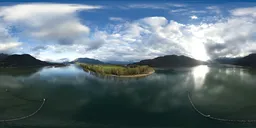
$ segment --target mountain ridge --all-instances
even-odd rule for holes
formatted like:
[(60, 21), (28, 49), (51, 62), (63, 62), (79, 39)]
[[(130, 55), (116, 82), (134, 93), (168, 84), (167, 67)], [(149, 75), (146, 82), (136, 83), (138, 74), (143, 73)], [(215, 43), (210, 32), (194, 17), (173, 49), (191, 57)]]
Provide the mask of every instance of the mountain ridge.
[(105, 63), (101, 61), (96, 59), (88, 58), (84, 57), (86, 58), (78, 58), (71, 62), (73, 63), (77, 62), (81, 63), (94, 64), (105, 64)]
[(28, 54), (12, 54), (14, 55), (9, 55), (2, 60), (0, 62), (0, 67), (22, 67), (39, 66), (44, 66), (61, 65), (63, 64), (57, 63), (52, 63), (44, 61), (42, 61)]
[(243, 66), (252, 67), (256, 67), (256, 53), (252, 53), (254, 54), (249, 54), (249, 55), (244, 57), (240, 59), (237, 60), (239, 61), (236, 61), (235, 65)]
[(0, 53), (0, 61), (4, 60), (5, 58), (9, 56), (8, 54)]
[(205, 62), (194, 59), (183, 55), (177, 56), (179, 55), (164, 55), (166, 56), (162, 56), (151, 59), (141, 60), (140, 62), (134, 63), (132, 64), (137, 65), (147, 65), (153, 67), (165, 68), (172, 67), (189, 67), (198, 65), (203, 64), (205, 64)]
[(252, 67), (256, 68), (256, 53), (251, 53), (253, 54), (250, 54), (246, 56), (242, 57), (230, 58), (218, 58), (214, 60), (217, 62), (223, 64), (228, 64), (235, 65), (239, 66)]
[[(147, 65), (153, 67), (161, 67), (165, 68), (172, 67), (189, 67), (198, 65), (202, 64), (206, 64), (206, 62), (198, 60), (182, 55), (178, 56), (179, 55), (167, 55), (163, 56), (160, 56), (152, 59), (148, 59), (142, 60), (138, 62), (127, 64), (130, 65)], [(64, 64), (57, 63), (53, 63), (39, 60), (29, 54), (20, 54), (22, 55), (16, 54), (11, 55), (0, 53), (0, 66), (3, 67), (11, 67), (42, 66), (58, 65), (62, 65)], [(256, 67), (256, 53), (253, 53), (243, 57), (229, 58), (218, 58), (213, 60), (213, 62), (215, 62), (223, 64), (228, 64), (241, 66), (252, 67)], [(86, 58), (78, 58), (71, 62), (69, 63), (81, 62), (79, 63), (96, 64), (112, 64), (110, 63), (101, 61), (96, 59), (88, 58), (84, 57)], [(115, 62), (122, 62), (120, 61), (112, 61)]]

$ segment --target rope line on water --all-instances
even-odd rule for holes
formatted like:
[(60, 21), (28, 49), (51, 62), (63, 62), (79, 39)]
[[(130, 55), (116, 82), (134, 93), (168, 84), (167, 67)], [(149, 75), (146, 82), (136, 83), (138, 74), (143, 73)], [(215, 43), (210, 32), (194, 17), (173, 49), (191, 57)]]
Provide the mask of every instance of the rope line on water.
[(224, 122), (240, 123), (256, 123), (256, 120), (240, 120), (228, 119), (222, 118), (214, 117), (210, 115), (205, 114), (198, 110), (194, 104), (192, 100), (189, 91), (188, 93), (188, 98), (190, 102), (191, 105), (196, 112), (202, 116), (206, 118), (219, 121)]
[(33, 116), (39, 112), (42, 108), (44, 105), (46, 101), (46, 99), (41, 100), (37, 100), (27, 99), (11, 93), (7, 88), (5, 91), (6, 92), (10, 94), (10, 95), (18, 99), (19, 99), (31, 102), (41, 102), (41, 104), (38, 108), (37, 110), (30, 114), (25, 116), (19, 117), (8, 119), (4, 119), (0, 120), (0, 123), (4, 123), (9, 122), (17, 121), (21, 120), (26, 119)]
[(9, 122), (21, 120), (28, 118), (32, 116), (33, 116), (39, 112), (44, 105), (46, 101), (46, 99), (43, 99), (42, 103), (38, 109), (32, 113), (28, 115), (20, 117), (9, 119), (0, 120), (0, 123)]

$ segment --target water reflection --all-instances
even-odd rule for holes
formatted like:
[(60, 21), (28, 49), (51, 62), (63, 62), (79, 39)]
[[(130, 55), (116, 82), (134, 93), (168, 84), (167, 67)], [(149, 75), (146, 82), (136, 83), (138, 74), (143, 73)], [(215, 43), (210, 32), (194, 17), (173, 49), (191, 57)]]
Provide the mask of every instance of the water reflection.
[(1, 84), (0, 85), (0, 89), (2, 87), (7, 88), (5, 87), (10, 88), (18, 88), (22, 87), (22, 83), (21, 82), (23, 81), (20, 81), (14, 77), (10, 76), (2, 75), (0, 75), (0, 80)]
[[(207, 70), (201, 74), (207, 74), (202, 76), (204, 82), (198, 81), (194, 83), (200, 82), (201, 88), (197, 91), (193, 93), (194, 101), (201, 110), (203, 110), (211, 115), (216, 115), (220, 117), (226, 118), (237, 119), (256, 119), (255, 113), (256, 113), (255, 105), (256, 107), (255, 98), (255, 91), (256, 87), (255, 85), (256, 81), (255, 76), (249, 72), (250, 70), (244, 68), (228, 67), (222, 68), (224, 67), (217, 67), (211, 66), (210, 69), (205, 69)], [(194, 85), (197, 86), (199, 85)]]
[[(234, 112), (239, 110), (240, 114), (249, 113), (253, 116), (256, 114), (255, 108), (249, 106), (254, 104), (256, 76), (251, 74), (246, 70), (235, 68), (229, 68), (209, 67), (205, 65), (195, 67), (191, 69), (189, 68), (158, 71), (154, 74), (144, 78), (138, 79), (99, 78), (85, 72), (74, 65), (68, 67), (48, 68), (44, 68), (36, 72), (29, 76), (24, 76), (0, 75), (0, 93), (0, 98), (11, 99), (4, 102), (0, 103), (0, 108), (5, 108), (4, 105), (16, 104), (13, 97), (4, 93), (4, 89), (10, 85), (10, 91), (30, 99), (39, 99), (47, 97), (47, 102), (41, 113), (34, 117), (21, 123), (27, 124), (32, 123), (36, 125), (44, 124), (50, 127), (55, 125), (61, 127), (61, 122), (71, 122), (75, 120), (75, 122), (66, 127), (85, 127), (84, 123), (107, 124), (119, 126), (137, 126), (150, 127), (154, 126), (159, 127), (199, 127), (209, 127), (209, 122), (213, 128), (215, 123), (201, 118), (191, 108), (187, 98), (187, 90), (196, 89), (196, 91), (191, 91), (194, 103), (202, 110), (211, 115), (225, 117), (229, 115), (234, 118), (238, 116)], [(5, 116), (13, 112), (14, 116), (21, 112), (27, 113), (30, 109), (23, 111), (21, 107), (14, 110), (6, 112)], [(244, 106), (248, 109), (243, 109)]]
[(209, 71), (209, 67), (206, 65), (199, 65), (201, 66), (194, 67), (192, 71), (193, 76), (194, 80), (195, 89), (197, 90), (202, 88), (205, 81), (206, 76)]

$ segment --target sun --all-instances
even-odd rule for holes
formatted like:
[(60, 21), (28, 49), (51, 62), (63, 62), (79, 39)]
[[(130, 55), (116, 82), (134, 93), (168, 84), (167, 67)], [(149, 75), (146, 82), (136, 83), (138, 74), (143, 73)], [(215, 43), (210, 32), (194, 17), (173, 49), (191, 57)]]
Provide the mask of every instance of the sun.
[(192, 57), (198, 60), (205, 61), (209, 60), (210, 58), (207, 54), (206, 49), (203, 43), (194, 43), (192, 47), (191, 52)]

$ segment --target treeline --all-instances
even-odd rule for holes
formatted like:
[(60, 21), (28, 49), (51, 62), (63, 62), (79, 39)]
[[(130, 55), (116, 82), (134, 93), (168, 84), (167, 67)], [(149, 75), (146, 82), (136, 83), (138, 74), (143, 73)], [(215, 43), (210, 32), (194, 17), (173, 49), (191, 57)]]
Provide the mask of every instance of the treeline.
[(154, 71), (154, 69), (148, 66), (135, 66), (137, 65), (131, 66), (123, 66), (107, 65), (100, 65), (84, 64), (80, 64), (80, 65), (84, 70), (89, 71), (90, 71), (104, 75), (133, 75), (142, 74), (146, 74), (150, 72)]

